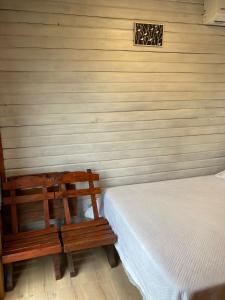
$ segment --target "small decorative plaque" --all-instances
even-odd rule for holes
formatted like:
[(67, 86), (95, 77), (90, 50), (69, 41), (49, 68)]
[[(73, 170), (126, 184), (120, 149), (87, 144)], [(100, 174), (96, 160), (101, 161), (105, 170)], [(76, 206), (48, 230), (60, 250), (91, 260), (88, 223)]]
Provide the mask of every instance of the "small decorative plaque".
[(162, 47), (163, 43), (163, 25), (156, 24), (136, 23), (134, 25), (134, 44), (136, 45), (149, 46), (153, 46)]

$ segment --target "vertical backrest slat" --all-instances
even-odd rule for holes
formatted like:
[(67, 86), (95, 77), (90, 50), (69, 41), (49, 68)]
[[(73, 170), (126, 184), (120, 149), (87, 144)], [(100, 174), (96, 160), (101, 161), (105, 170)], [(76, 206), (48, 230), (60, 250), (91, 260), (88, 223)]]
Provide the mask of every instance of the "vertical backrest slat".
[(5, 169), (4, 162), (3, 148), (2, 144), (1, 133), (0, 134), (0, 180), (4, 182), (6, 181)]
[(66, 185), (64, 184), (60, 184), (61, 191), (64, 193), (63, 200), (64, 211), (65, 213), (66, 224), (71, 224), (71, 216), (69, 206), (68, 199), (66, 193)]
[[(96, 196), (95, 194), (91, 194), (92, 210), (93, 208), (94, 219), (100, 218), (99, 217), (99, 216), (97, 204)], [(94, 184), (93, 180), (89, 180), (88, 183), (89, 181), (89, 188), (94, 188)], [(87, 173), (92, 174), (92, 172), (89, 168), (87, 171)]]
[(45, 225), (46, 228), (50, 227), (50, 222), (49, 207), (49, 202), (47, 192), (48, 194), (47, 187), (43, 186), (45, 187), (42, 187), (43, 195), (44, 193), (45, 198), (43, 202), (44, 219)]
[(17, 209), (15, 201), (14, 202), (16, 195), (16, 191), (14, 190), (10, 190), (11, 202), (10, 211), (11, 209), (11, 222), (12, 230), (13, 234), (14, 234), (18, 233), (19, 229), (18, 228), (18, 220)]
[[(75, 216), (77, 216), (78, 212), (77, 206), (77, 202), (78, 200), (76, 196), (74, 196), (74, 197), (70, 199), (73, 200), (69, 202), (70, 204), (70, 206), (69, 206), (72, 211), (72, 215)], [(76, 189), (76, 184), (74, 183), (72, 184), (66, 184), (67, 189), (77, 190)]]

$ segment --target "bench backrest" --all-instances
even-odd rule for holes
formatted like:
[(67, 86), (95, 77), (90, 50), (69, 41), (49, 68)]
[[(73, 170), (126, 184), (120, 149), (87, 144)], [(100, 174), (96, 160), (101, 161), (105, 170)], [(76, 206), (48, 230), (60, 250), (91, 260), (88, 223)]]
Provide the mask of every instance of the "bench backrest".
[(3, 206), (8, 206), (10, 209), (10, 216), (11, 230), (14, 235), (20, 231), (20, 226), (18, 218), (18, 213), (17, 209), (19, 205), (31, 203), (42, 202), (43, 208), (42, 214), (44, 219), (45, 227), (46, 228), (50, 227), (49, 204), (49, 200), (55, 198), (54, 192), (49, 192), (47, 188), (54, 186), (54, 178), (49, 178), (44, 175), (39, 176), (22, 176), (3, 183)]
[[(95, 219), (99, 218), (96, 196), (101, 193), (101, 189), (99, 187), (95, 187), (94, 182), (99, 180), (99, 175), (89, 170), (86, 172), (75, 172), (49, 173), (27, 176), (12, 177), (8, 179), (8, 181), (3, 183), (3, 209), (2, 213), (5, 226), (7, 233), (9, 233), (8, 226), (12, 227), (11, 228), (10, 232), (14, 234), (18, 233), (23, 224), (24, 225), (44, 219), (46, 229), (50, 226), (50, 219), (62, 220), (64, 217), (66, 224), (71, 224), (71, 217), (77, 215), (77, 198), (79, 198), (90, 196), (93, 210), (93, 214)], [(76, 185), (79, 183), (88, 183), (88, 188), (82, 188), (78, 189)]]
[[(43, 207), (42, 202), (38, 201), (31, 204), (29, 203), (25, 203), (17, 207), (19, 218), (20, 225), (26, 228), (31, 222), (33, 225), (38, 222), (43, 218)], [(61, 200), (54, 201), (50, 199), (49, 203), (49, 207), (50, 219), (60, 220), (60, 223), (64, 218), (64, 210), (63, 205)], [(4, 206), (2, 213), (2, 217), (4, 221), (3, 223), (5, 230), (3, 231), (8, 231), (7, 228), (9, 228), (11, 223), (10, 211), (9, 211), (8, 207)], [(35, 176), (45, 176), (50, 179), (54, 181), (58, 174), (62, 174), (64, 172), (52, 172), (48, 173), (43, 173), (35, 174)], [(20, 176), (12, 176), (7, 178), (7, 182), (14, 181), (16, 179), (21, 178), (21, 174)], [(59, 188), (57, 186), (53, 186), (48, 188), (48, 192), (53, 192)], [(25, 194), (32, 193), (32, 189), (27, 190), (21, 191), (20, 190), (20, 194), (25, 193)], [(71, 201), (71, 206), (75, 206), (75, 201)], [(75, 215), (75, 211), (70, 212)], [(27, 177), (26, 175), (22, 177)]]
[[(93, 211), (94, 219), (98, 219), (99, 215), (96, 197), (96, 195), (101, 194), (101, 190), (99, 187), (95, 187), (94, 182), (99, 180), (99, 175), (93, 172), (88, 168), (87, 172), (71, 172), (63, 174), (59, 174), (55, 179), (55, 183), (59, 186), (59, 191), (55, 193), (55, 199), (62, 199), (64, 208), (65, 218), (66, 224), (71, 224), (71, 212), (69, 202), (72, 199), (76, 199), (82, 197), (91, 196), (91, 202)], [(88, 188), (77, 189), (76, 184), (79, 183), (85, 183), (86, 181), (88, 184)]]

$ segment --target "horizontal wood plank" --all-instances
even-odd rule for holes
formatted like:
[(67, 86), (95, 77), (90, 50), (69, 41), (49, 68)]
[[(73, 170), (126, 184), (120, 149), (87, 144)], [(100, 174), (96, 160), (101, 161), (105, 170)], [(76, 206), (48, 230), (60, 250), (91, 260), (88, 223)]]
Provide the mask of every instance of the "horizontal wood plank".
[[(7, 196), (3, 198), (3, 205), (11, 205), (12, 203), (21, 204), (36, 202), (43, 201), (47, 198), (48, 199), (62, 199), (63, 197), (63, 192), (48, 192), (46, 196), (42, 194), (35, 194), (27, 195), (17, 196), (12, 199), (12, 198)], [(67, 190), (67, 197), (72, 198), (72, 197), (81, 196), (86, 196), (94, 194), (100, 194), (101, 192), (100, 188), (91, 188), (87, 189)]]
[(104, 128), (102, 123), (94, 123), (91, 127), (87, 124), (75, 124), (59, 125), (37, 126), (15, 127), (4, 127), (2, 130), (2, 139), (20, 138), (36, 136), (63, 135), (87, 133), (110, 132), (142, 130), (146, 130), (171, 128), (192, 127), (199, 126), (197, 127), (206, 126), (213, 127), (217, 125), (225, 125), (225, 117), (210, 117), (208, 118), (185, 119), (165, 120), (159, 120), (132, 122), (111, 122), (104, 124)]
[[(14, 36), (0, 36), (0, 48), (32, 48), (55, 49), (59, 48), (61, 49), (65, 49), (88, 50), (86, 49), (100, 50), (135, 51), (139, 52), (143, 51), (143, 47), (134, 47), (133, 42), (127, 40), (119, 39), (121, 40), (99, 39), (93, 40), (92, 43), (86, 39), (64, 38), (50, 37), (17, 36), (13, 35)], [(167, 42), (165, 46), (161, 48), (159, 52), (169, 53), (167, 52), (184, 53), (203, 53), (210, 54), (208, 53), (217, 54), (224, 54), (224, 45), (205, 44), (183, 43), (177, 43)], [(155, 52), (159, 51), (155, 46), (150, 48), (144, 47), (145, 51)]]
[[(87, 104), (64, 104), (63, 111), (64, 114), (91, 113), (117, 112), (148, 111), (169, 110), (184, 109), (192, 109), (213, 108), (213, 109), (225, 107), (225, 100), (216, 100), (212, 101), (208, 100), (203, 100), (201, 101), (149, 101), (134, 103), (136, 102), (130, 102), (122, 103), (118, 102), (110, 103), (89, 103), (87, 108)], [(29, 105), (0, 106), (1, 108), (0, 116), (11, 117), (17, 116), (18, 114), (22, 116), (25, 115), (36, 115), (40, 114), (44, 115), (47, 110), (51, 114), (60, 114), (62, 111), (62, 104), (46, 105), (43, 104), (42, 106), (38, 105)]]
[[(14, 23), (8, 24), (0, 22), (0, 35), (7, 36), (33, 36), (42, 37), (46, 36), (49, 37), (72, 38), (82, 39), (84, 36), (88, 36), (91, 39), (104, 39), (107, 35), (107, 39), (117, 40), (121, 40), (121, 39), (129, 41), (133, 39), (133, 28), (124, 30), (124, 29), (97, 28), (81, 27), (70, 27), (66, 26), (64, 27), (53, 25)], [(170, 31), (165, 28), (165, 38), (164, 43), (181, 43), (208, 44), (212, 43), (218, 45), (225, 45), (225, 36), (221, 35), (200, 35), (193, 31), (191, 35), (185, 35), (182, 33)]]
[(0, 126), (17, 126), (38, 125), (61, 124), (72, 124), (89, 123), (102, 122), (100, 123), (109, 122), (138, 121), (155, 120), (174, 119), (178, 119), (182, 118), (187, 119), (201, 117), (211, 117), (212, 115), (215, 117), (225, 117), (225, 110), (218, 108), (205, 108), (203, 109), (188, 109), (166, 110), (167, 109), (159, 110), (157, 114), (153, 111), (142, 111), (106, 112), (100, 113), (98, 112), (94, 113), (60, 114), (39, 115), (37, 119), (32, 116), (18, 116), (2, 117), (0, 121)]
[(148, 64), (145, 62), (121, 62), (101, 61), (103, 62), (96, 61), (92, 61), (88, 62), (84, 61), (76, 62), (78, 61), (49, 61), (45, 60), (41, 61), (37, 60), (33, 61), (19, 60), (0, 60), (0, 70), (3, 71), (29, 72), (33, 71), (38, 72), (55, 72), (59, 71), (70, 72), (112, 72), (147, 73), (190, 73), (221, 74), (225, 75), (225, 64), (205, 64), (175, 63), (170, 63), (152, 62)]
[(60, 13), (72, 15), (88, 16), (90, 17), (95, 16), (107, 18), (139, 19), (146, 20), (149, 18), (149, 14), (151, 11), (154, 12), (154, 18), (160, 21), (171, 21), (193, 23), (201, 23), (201, 18), (202, 8), (200, 12), (198, 7), (196, 7), (197, 11), (195, 9), (196, 14), (187, 13), (181, 12), (178, 14), (173, 11), (148, 10), (137, 9), (133, 9), (127, 8), (122, 10), (119, 8), (111, 6), (109, 7), (98, 5), (94, 3), (94, 5), (88, 5), (73, 3), (63, 3), (63, 5), (59, 5), (55, 2), (39, 0), (38, 2), (34, 0), (25, 1), (25, 0), (19, 2), (15, 0), (2, 0), (0, 4), (0, 9), (28, 11), (47, 13), (45, 12), (56, 13)]
[(1, 103), (5, 105), (6, 104), (42, 104), (64, 104), (71, 103), (69, 104), (80, 103), (100, 103), (105, 102), (109, 103), (114, 102), (139, 102), (144, 100), (148, 101), (165, 100), (225, 100), (225, 91), (172, 91), (168, 92), (164, 91), (138, 92), (129, 92), (97, 93), (90, 93), (86, 92), (80, 93), (67, 93), (35, 94), (1, 94)]
[[(171, 149), (159, 156), (160, 151), (148, 149), (140, 151), (127, 151), (127, 154), (121, 153), (103, 153), (97, 154), (61, 156), (36, 158), (34, 164), (32, 159), (24, 159), (10, 160), (10, 162), (6, 162), (7, 169), (12, 169), (16, 168), (21, 169), (31, 166), (31, 167), (44, 167), (46, 166), (60, 168), (65, 162), (69, 167), (69, 165), (75, 169), (82, 169), (89, 166), (89, 164), (96, 170), (102, 169), (107, 170), (111, 168), (118, 167), (129, 167), (138, 166), (153, 165), (163, 163), (167, 163), (183, 161), (187, 160), (190, 161), (219, 158), (223, 158), (225, 155), (225, 150), (217, 150), (215, 151), (211, 150), (199, 151), (183, 154), (182, 153), (176, 154), (171, 153)], [(100, 160), (101, 158), (101, 162), (95, 162)], [(82, 158), (82, 164), (80, 162)], [(204, 149), (207, 147), (205, 145)]]
[(120, 51), (114, 50), (110, 51), (98, 50), (91, 50), (59, 49), (47, 49), (33, 48), (32, 50), (28, 48), (1, 48), (0, 55), (1, 60), (26, 60), (30, 61), (39, 60), (41, 63), (41, 60), (52, 61), (87, 61), (101, 61), (134, 62), (156, 62), (173, 63), (177, 62), (182, 63), (212, 63), (219, 64), (224, 63), (224, 55), (213, 54), (179, 53), (163, 53), (160, 51), (156, 52), (144, 51), (141, 54), (137, 51)]

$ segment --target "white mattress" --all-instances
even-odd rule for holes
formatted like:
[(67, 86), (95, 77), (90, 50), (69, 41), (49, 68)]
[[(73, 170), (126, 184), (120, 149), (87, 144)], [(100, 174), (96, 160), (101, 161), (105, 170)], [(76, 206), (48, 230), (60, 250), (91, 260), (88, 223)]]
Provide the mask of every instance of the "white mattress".
[[(134, 185), (111, 188), (107, 189), (104, 196), (104, 213), (118, 237), (118, 241), (116, 246), (124, 266), (133, 281), (139, 288), (145, 299), (157, 300), (216, 299), (225, 299), (220, 297), (221, 293), (220, 288), (225, 286), (225, 180), (213, 176), (206, 176), (192, 178)], [(197, 298), (204, 290), (204, 298)]]

